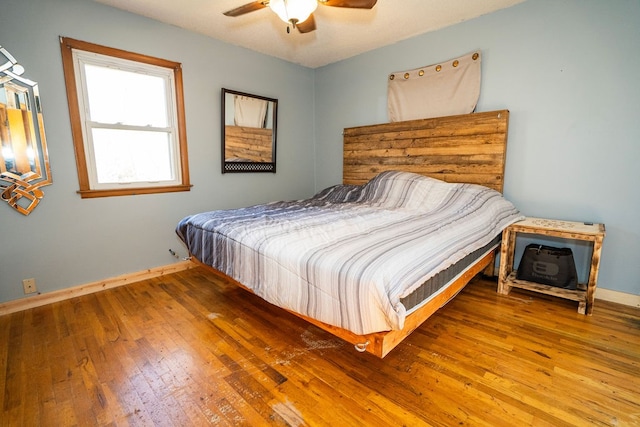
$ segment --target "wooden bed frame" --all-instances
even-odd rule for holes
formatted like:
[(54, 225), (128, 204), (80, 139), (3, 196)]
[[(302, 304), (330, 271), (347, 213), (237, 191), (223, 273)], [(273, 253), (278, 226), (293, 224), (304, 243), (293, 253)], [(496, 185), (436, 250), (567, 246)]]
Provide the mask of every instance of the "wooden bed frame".
[[(496, 111), (349, 128), (344, 129), (344, 149), (343, 184), (363, 184), (381, 172), (389, 170), (399, 170), (417, 173), (446, 181), (480, 184), (502, 192), (506, 152), (509, 110)], [(493, 271), (495, 250), (488, 253), (473, 264), (442, 292), (407, 316), (403, 329), (363, 335), (358, 335), (344, 329), (326, 324), (295, 312), (291, 313), (354, 345), (357, 351), (370, 353), (381, 358), (385, 356), (429, 317), (458, 293), (475, 276), (484, 270)], [(198, 263), (251, 293), (250, 289), (211, 267)]]

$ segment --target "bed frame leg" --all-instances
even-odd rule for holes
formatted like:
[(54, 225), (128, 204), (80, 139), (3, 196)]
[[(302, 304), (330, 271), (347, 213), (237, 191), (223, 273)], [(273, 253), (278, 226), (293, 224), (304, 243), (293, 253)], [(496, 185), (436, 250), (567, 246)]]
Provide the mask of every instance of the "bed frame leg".
[(367, 347), (370, 343), (371, 342), (367, 340), (366, 342), (362, 343), (355, 344), (354, 346), (357, 352), (365, 352)]

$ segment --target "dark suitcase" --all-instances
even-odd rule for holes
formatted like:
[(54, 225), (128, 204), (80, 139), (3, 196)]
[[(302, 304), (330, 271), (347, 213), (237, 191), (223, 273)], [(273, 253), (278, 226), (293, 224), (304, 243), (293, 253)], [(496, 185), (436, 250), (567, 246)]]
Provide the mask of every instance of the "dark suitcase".
[(528, 244), (525, 249), (517, 271), (516, 279), (530, 281), (567, 289), (576, 289), (578, 280), (573, 254), (570, 248), (558, 248), (536, 244)]

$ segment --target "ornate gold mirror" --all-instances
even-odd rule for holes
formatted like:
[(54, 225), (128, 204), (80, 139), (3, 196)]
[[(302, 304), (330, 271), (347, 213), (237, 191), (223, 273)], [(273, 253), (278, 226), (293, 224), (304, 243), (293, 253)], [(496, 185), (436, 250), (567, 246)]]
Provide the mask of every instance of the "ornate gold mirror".
[(276, 147), (277, 99), (254, 95), (222, 88), (222, 173), (231, 172), (276, 172)]
[(39, 94), (38, 83), (23, 77), (24, 69), (7, 50), (0, 45), (0, 198), (20, 213), (27, 215), (38, 205), (43, 196), (42, 187), (52, 183)]

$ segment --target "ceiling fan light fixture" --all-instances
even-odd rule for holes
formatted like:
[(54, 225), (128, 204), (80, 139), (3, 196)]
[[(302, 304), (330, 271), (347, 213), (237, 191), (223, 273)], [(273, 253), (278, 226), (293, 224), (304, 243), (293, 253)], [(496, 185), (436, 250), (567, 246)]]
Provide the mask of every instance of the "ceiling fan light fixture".
[(314, 12), (317, 7), (317, 0), (269, 0), (269, 6), (284, 22), (294, 24), (303, 22)]

